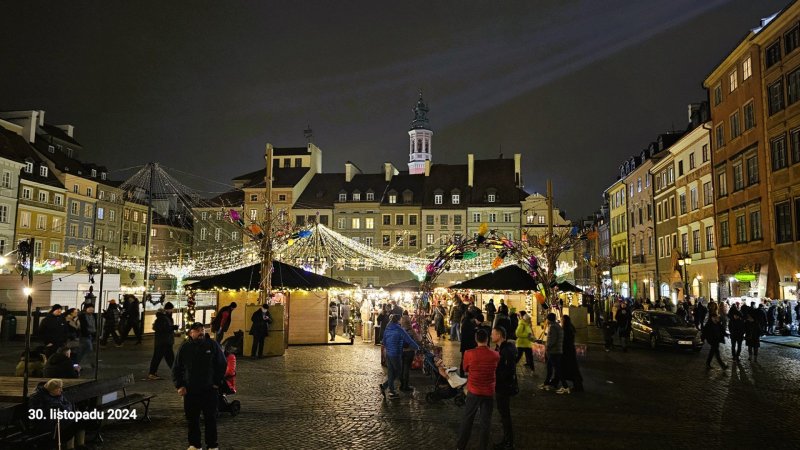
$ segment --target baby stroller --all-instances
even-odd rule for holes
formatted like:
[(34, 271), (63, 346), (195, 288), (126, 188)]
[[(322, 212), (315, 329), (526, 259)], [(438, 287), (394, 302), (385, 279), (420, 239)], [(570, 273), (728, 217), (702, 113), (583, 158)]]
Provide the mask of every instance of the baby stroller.
[(433, 354), (429, 352), (425, 352), (424, 365), (431, 375), (434, 381), (434, 387), (432, 391), (426, 394), (425, 399), (430, 404), (434, 404), (444, 400), (452, 399), (457, 406), (462, 406), (465, 404), (466, 396), (464, 389), (466, 383), (466, 379), (459, 377), (457, 372), (458, 368), (445, 368), (441, 361), (436, 361)]
[(228, 395), (232, 395), (236, 393), (236, 385), (235, 381), (236, 373), (236, 352), (238, 348), (234, 346), (228, 346), (224, 349), (227, 362), (227, 366), (225, 374), (224, 381), (219, 389), (218, 413), (226, 412), (230, 413), (232, 417), (238, 415), (241, 406), (239, 400), (229, 400)]

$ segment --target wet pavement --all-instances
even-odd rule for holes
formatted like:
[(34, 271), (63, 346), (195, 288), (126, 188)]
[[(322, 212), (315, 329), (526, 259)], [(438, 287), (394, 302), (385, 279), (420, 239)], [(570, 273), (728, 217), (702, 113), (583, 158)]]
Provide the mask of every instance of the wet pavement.
[[(511, 401), (518, 448), (672, 448), (798, 448), (800, 437), (800, 361), (800, 349), (764, 343), (758, 363), (744, 361), (725, 370), (704, 368), (707, 347), (700, 353), (650, 349), (634, 344), (626, 354), (618, 349), (608, 353), (600, 346), (590, 344), (582, 369), (586, 392), (561, 395), (536, 389), (543, 379), (544, 364), (537, 364), (533, 375), (519, 367), (521, 393)], [(416, 370), (411, 377), (416, 392), (383, 402), (377, 385), (384, 379), (378, 347), (357, 341), (355, 345), (290, 347), (284, 357), (240, 361), (237, 380), (242, 408), (237, 418), (224, 415), (219, 419), (221, 449), (453, 449), (462, 409), (449, 400), (432, 405), (424, 400), (433, 383)], [(130, 391), (157, 393), (151, 404), (152, 422), (112, 422), (104, 429), (105, 444), (92, 444), (92, 448), (127, 449), (155, 448), (184, 450), (187, 446), (182, 401), (169, 381), (137, 381)], [(138, 380), (146, 375), (153, 340), (146, 338), (142, 346), (127, 344), (121, 348), (108, 347), (102, 352), (101, 378), (133, 373)], [(18, 342), (0, 346), (0, 373), (11, 374), (22, 345)], [(458, 346), (443, 340), (445, 359), (449, 365), (458, 365)], [(492, 434), (494, 442), (501, 439), (499, 416), (494, 412)], [(730, 365), (730, 347), (724, 346), (723, 359)], [(596, 329), (591, 330), (590, 342), (601, 341)], [(472, 448), (477, 448), (477, 433), (473, 433)], [(163, 362), (160, 374), (169, 374)]]

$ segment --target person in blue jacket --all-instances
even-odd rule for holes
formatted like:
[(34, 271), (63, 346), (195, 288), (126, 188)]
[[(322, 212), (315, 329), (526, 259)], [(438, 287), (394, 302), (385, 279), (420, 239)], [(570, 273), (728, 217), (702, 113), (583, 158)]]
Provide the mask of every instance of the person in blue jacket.
[(388, 378), (386, 382), (379, 385), (383, 397), (386, 398), (386, 390), (388, 387), (389, 393), (389, 398), (397, 398), (398, 394), (395, 391), (395, 379), (399, 377), (402, 367), (402, 356), (404, 343), (418, 351), (419, 346), (414, 340), (399, 324), (400, 316), (396, 314), (392, 314), (388, 325), (383, 334), (383, 345), (385, 349), (388, 372)]

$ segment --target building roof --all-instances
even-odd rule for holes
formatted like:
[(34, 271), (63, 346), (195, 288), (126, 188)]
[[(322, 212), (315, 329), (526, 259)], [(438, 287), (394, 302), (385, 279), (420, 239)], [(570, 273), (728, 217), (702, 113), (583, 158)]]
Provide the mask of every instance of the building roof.
[(201, 202), (200, 207), (204, 208), (209, 207), (241, 207), (244, 203), (244, 192), (240, 190), (233, 190), (228, 192), (223, 193), (212, 198)]
[[(431, 166), (429, 176), (425, 177), (423, 205), (423, 208), (436, 209), (457, 209), (466, 208), (469, 203), (469, 197), (470, 191), (467, 185), (468, 179), (468, 167), (466, 164), (460, 165), (435, 164)], [(452, 199), (450, 195), (454, 190), (458, 190), (460, 197), (458, 205), (452, 205)], [(444, 195), (442, 204), (435, 204), (435, 195), (440, 192)], [(416, 175), (419, 178), (424, 176)]]
[(289, 147), (287, 148), (273, 148), (273, 156), (299, 156), (308, 155), (311, 153), (307, 147)]
[(345, 174), (341, 173), (328, 173), (324, 174), (315, 174), (306, 188), (301, 194), (292, 208), (299, 209), (332, 209), (337, 199), (345, 179)]
[(79, 142), (72, 137), (67, 134), (67, 132), (56, 126), (48, 123), (44, 123), (44, 124), (38, 128), (50, 136), (59, 140), (70, 143), (77, 146), (82, 146)]
[[(520, 201), (526, 197), (520, 195), (515, 176), (515, 163), (513, 159), (491, 159), (487, 160), (474, 160), (474, 182), (469, 201), (470, 206), (490, 206), (519, 205)], [(494, 202), (488, 202), (488, 195), (493, 193), (496, 197)]]
[[(394, 193), (398, 196), (397, 203), (392, 205), (421, 205), (423, 201), (425, 191), (426, 177), (417, 175), (410, 175), (407, 171), (403, 171), (392, 177), (386, 190), (387, 194)], [(409, 202), (405, 201), (404, 192), (411, 192), (411, 197)], [(388, 200), (388, 194), (381, 199), (383, 205), (389, 205)]]
[[(387, 189), (388, 184), (383, 173), (373, 174), (367, 174), (359, 173), (354, 175), (350, 182), (345, 182), (345, 178), (342, 174), (340, 187), (337, 191), (337, 201), (339, 192), (345, 192), (350, 194), (356, 191), (361, 193), (372, 192), (375, 194), (375, 201), (382, 202)], [(351, 202), (351, 198), (348, 194), (348, 203), (359, 203), (357, 202)]]
[(41, 158), (24, 138), (14, 133), (3, 128), (0, 128), (0, 156), (4, 157), (11, 160), (23, 163), (29, 162), (33, 163), (33, 173), (28, 173), (24, 169), (19, 173), (22, 179), (43, 184), (62, 189), (65, 187), (48, 167), (47, 176), (43, 177), (40, 174), (40, 167), (47, 167), (46, 162)]
[[(292, 266), (274, 260), (271, 281), (273, 288), (280, 289), (309, 289), (352, 288), (353, 285)], [(215, 288), (240, 289), (254, 290), (259, 288), (261, 277), (261, 264), (256, 264), (232, 272), (211, 277), (186, 286), (198, 290), (210, 290)]]
[[(308, 167), (292, 167), (290, 168), (273, 168), (273, 182), (272, 184), (274, 188), (289, 187), (294, 187), (311, 169)], [(261, 188), (265, 187), (264, 177), (267, 170), (265, 168), (234, 178), (234, 181), (244, 181), (243, 188)]]

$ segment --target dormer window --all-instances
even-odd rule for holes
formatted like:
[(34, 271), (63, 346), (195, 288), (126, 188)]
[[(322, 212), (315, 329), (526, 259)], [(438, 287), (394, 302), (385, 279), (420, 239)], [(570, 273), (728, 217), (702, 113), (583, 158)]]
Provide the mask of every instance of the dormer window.
[(33, 172), (33, 163), (31, 162), (26, 162), (25, 171), (27, 173), (32, 174)]
[(96, 169), (91, 169), (91, 176), (92, 178), (96, 178), (97, 174), (97, 173)]
[(41, 166), (40, 169), (40, 176), (43, 177), (47, 177), (48, 175), (48, 167), (46, 166)]
[(390, 193), (388, 197), (388, 202), (391, 204), (396, 204), (397, 202), (397, 194), (395, 193)]
[(434, 204), (439, 205), (441, 205), (443, 202), (443, 194), (439, 193), (434, 195)]
[(55, 147), (52, 145), (48, 145), (48, 152), (50, 153), (54, 153), (55, 151)]
[(403, 203), (409, 204), (408, 203), (413, 203), (413, 192), (409, 190), (405, 190), (403, 193)]
[(374, 192), (367, 192), (366, 195), (366, 200), (369, 201), (374, 201)]
[(487, 201), (490, 203), (494, 203), (496, 200), (496, 194), (487, 194)]
[(460, 193), (452, 193), (451, 196), (451, 202), (453, 205), (457, 205), (460, 204)]
[(102, 180), (106, 180), (106, 176), (107, 176), (106, 172), (101, 172), (101, 178)]
[(346, 192), (341, 192), (343, 193), (339, 193), (338, 197), (338, 201), (341, 202), (346, 202), (347, 200), (347, 196)]
[(361, 200), (361, 196), (360, 192), (356, 191), (352, 193), (352, 200), (355, 201), (359, 201)]

